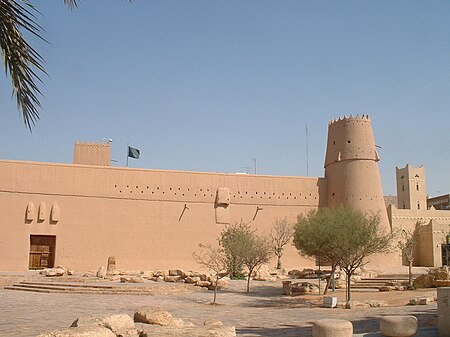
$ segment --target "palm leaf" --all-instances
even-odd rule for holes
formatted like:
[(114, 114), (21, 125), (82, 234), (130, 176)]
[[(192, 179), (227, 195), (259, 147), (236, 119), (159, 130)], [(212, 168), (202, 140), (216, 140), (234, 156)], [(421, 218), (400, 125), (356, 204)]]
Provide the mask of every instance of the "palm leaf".
[(5, 73), (10, 76), (12, 84), (12, 94), (16, 99), (17, 105), (22, 114), (26, 126), (31, 130), (31, 127), (39, 117), (39, 113), (38, 109), (41, 105), (38, 97), (42, 94), (35, 82), (42, 82), (38, 74), (39, 73), (47, 74), (43, 66), (44, 60), (40, 55), (25, 39), (21, 31), (21, 29), (29, 32), (42, 39), (40, 35), (41, 28), (37, 23), (34, 15), (35, 9), (28, 1), (6, 0), (0, 0), (0, 45)]

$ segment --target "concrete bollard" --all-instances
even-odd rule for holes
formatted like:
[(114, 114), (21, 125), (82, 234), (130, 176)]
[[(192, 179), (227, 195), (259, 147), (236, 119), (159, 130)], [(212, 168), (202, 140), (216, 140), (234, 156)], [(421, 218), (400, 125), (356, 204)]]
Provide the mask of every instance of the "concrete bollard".
[(438, 323), (439, 337), (450, 337), (450, 287), (438, 287), (437, 290), (437, 296), (438, 318)]
[(324, 319), (313, 322), (312, 337), (353, 337), (353, 326), (351, 322), (346, 320), (338, 319)]
[(381, 333), (385, 336), (392, 337), (408, 337), (413, 336), (416, 334), (418, 327), (418, 319), (414, 316), (409, 315), (407, 316), (387, 316), (381, 317), (380, 322), (380, 329)]
[(283, 286), (283, 294), (286, 295), (291, 295), (292, 293), (292, 282), (290, 281), (284, 281), (282, 282)]

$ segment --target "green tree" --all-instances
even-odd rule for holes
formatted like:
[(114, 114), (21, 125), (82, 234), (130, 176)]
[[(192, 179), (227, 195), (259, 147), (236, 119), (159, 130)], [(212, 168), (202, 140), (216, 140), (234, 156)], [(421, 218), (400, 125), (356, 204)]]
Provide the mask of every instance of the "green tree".
[(351, 209), (343, 210), (347, 214), (343, 223), (339, 234), (341, 245), (339, 248), (339, 254), (341, 255), (340, 266), (346, 273), (347, 292), (346, 296), (348, 301), (350, 301), (351, 291), (351, 287), (350, 280), (356, 269), (369, 262), (367, 258), (376, 253), (386, 253), (391, 251), (394, 237), (393, 233), (385, 233), (380, 225), (380, 219), (379, 215), (366, 215), (359, 211)]
[(357, 210), (350, 208), (340, 207), (334, 208), (326, 208), (311, 212), (305, 217), (301, 215), (295, 229), (294, 244), (302, 255), (320, 257), (328, 261), (332, 264), (332, 269), (339, 265), (346, 275), (346, 297), (348, 302), (350, 299), (351, 291), (350, 280), (356, 269), (368, 262), (368, 257), (376, 253), (385, 253), (390, 251), (393, 238), (392, 233), (384, 233), (380, 226), (380, 217), (377, 215), (367, 215)]
[[(299, 215), (297, 223), (294, 227), (294, 234), (293, 243), (301, 255), (309, 257), (315, 257), (322, 261), (325, 261), (331, 265), (332, 277), (333, 276), (341, 259), (338, 248), (340, 244), (337, 240), (336, 234), (339, 230), (342, 213), (337, 213), (334, 209), (328, 208), (324, 208), (319, 211), (315, 210), (311, 211), (306, 215)], [(332, 281), (331, 276), (327, 281), (324, 294), (326, 294)]]
[(250, 291), (250, 282), (253, 271), (260, 267), (263, 264), (269, 262), (270, 259), (273, 253), (271, 241), (267, 238), (259, 236), (255, 233), (251, 233), (250, 239), (246, 242), (246, 248), (243, 254), (242, 258), (243, 264), (247, 267), (248, 271), (247, 280), (247, 293), (251, 292)]
[(231, 279), (243, 279), (245, 276), (243, 270), (244, 263), (243, 259), (251, 243), (255, 231), (251, 229), (249, 225), (242, 222), (236, 223), (225, 227), (225, 228), (221, 233), (219, 239), (219, 244), (224, 250), (228, 262), (227, 270), (229, 271)]
[(217, 292), (219, 280), (226, 276), (228, 273), (227, 269), (228, 265), (226, 255), (224, 249), (220, 247), (215, 248), (210, 245), (206, 245), (200, 244), (200, 251), (192, 253), (196, 262), (201, 266), (213, 271), (215, 280), (214, 283), (214, 293), (213, 300), (212, 304), (216, 304)]
[(277, 257), (277, 269), (281, 269), (282, 265), (281, 258), (284, 252), (284, 246), (288, 244), (293, 236), (294, 232), (293, 224), (288, 223), (286, 219), (282, 220), (277, 220), (273, 223), (271, 233), (271, 238), (272, 240), (274, 253)]

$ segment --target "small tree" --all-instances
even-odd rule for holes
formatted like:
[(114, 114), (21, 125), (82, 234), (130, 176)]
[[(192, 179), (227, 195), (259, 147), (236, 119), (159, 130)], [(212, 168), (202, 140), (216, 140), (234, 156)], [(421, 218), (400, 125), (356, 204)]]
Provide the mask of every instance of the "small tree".
[(244, 265), (248, 268), (247, 285), (247, 293), (249, 293), (250, 287), (250, 281), (253, 271), (260, 267), (263, 264), (269, 262), (270, 259), (273, 253), (272, 250), (272, 246), (270, 240), (264, 237), (259, 236), (252, 232), (250, 239), (247, 243), (248, 245), (242, 260)]
[[(313, 256), (318, 258), (323, 261), (330, 263), (333, 276), (340, 261), (340, 256), (338, 252), (337, 242), (334, 235), (339, 231), (339, 220), (334, 209), (324, 208), (319, 211), (314, 210), (305, 215), (299, 215), (297, 223), (294, 227), (294, 235), (293, 244), (298, 249), (300, 254), (309, 257)], [(326, 294), (332, 281), (332, 276), (327, 281), (324, 294)]]
[(418, 230), (418, 226), (420, 226), (420, 222), (418, 222), (414, 230), (402, 230), (400, 235), (402, 239), (398, 241), (397, 247), (401, 250), (403, 257), (405, 257), (408, 262), (409, 286), (411, 288), (413, 284), (412, 275), (412, 268), (414, 260), (414, 253), (415, 249), (420, 242), (420, 238)]
[(362, 266), (368, 262), (367, 258), (376, 253), (385, 253), (391, 250), (391, 244), (394, 237), (391, 233), (384, 233), (380, 225), (380, 219), (379, 215), (366, 215), (360, 211), (352, 209), (339, 208), (337, 212), (343, 212), (342, 217), (343, 221), (336, 239), (339, 243), (340, 267), (346, 272), (346, 295), (347, 301), (350, 301), (351, 291), (351, 287), (350, 280), (356, 269)]
[(223, 248), (227, 261), (227, 270), (229, 271), (231, 279), (241, 279), (245, 278), (243, 270), (244, 263), (243, 258), (247, 251), (255, 231), (251, 229), (249, 225), (242, 222), (236, 223), (228, 226), (220, 233), (219, 244)]
[(214, 293), (213, 300), (212, 304), (216, 304), (217, 291), (218, 285), (218, 281), (222, 278), (228, 274), (227, 268), (228, 266), (226, 255), (222, 247), (214, 248), (210, 245), (199, 244), (201, 251), (193, 253), (193, 257), (198, 264), (214, 272)]
[[(366, 263), (368, 257), (375, 253), (381, 253), (389, 251), (393, 236), (391, 233), (384, 233), (380, 227), (380, 220), (378, 215), (366, 215), (360, 211), (349, 208), (341, 207), (335, 208), (324, 208), (317, 211), (310, 212), (306, 217), (301, 215), (295, 227), (294, 244), (301, 254), (308, 256), (313, 256), (318, 257), (331, 263), (333, 272), (338, 265), (346, 272), (346, 296), (348, 302), (350, 299), (350, 279), (356, 269)], [(329, 287), (330, 279), (326, 286)]]
[(277, 269), (281, 269), (282, 265), (281, 262), (281, 258), (283, 254), (284, 250), (284, 246), (289, 243), (294, 233), (293, 224), (288, 223), (286, 219), (281, 220), (276, 220), (273, 224), (271, 232), (271, 238), (272, 240), (274, 253), (277, 257)]

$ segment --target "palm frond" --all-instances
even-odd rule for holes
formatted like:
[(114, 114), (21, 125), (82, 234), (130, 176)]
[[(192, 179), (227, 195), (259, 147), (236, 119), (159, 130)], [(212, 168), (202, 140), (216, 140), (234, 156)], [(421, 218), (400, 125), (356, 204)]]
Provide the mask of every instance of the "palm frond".
[(44, 60), (41, 56), (26, 40), (20, 29), (27, 31), (40, 38), (43, 39), (40, 34), (41, 28), (36, 22), (34, 14), (35, 10), (32, 4), (24, 0), (20, 1), (16, 0), (0, 0), (0, 46), (5, 73), (11, 77), (12, 87), (12, 94), (16, 99), (18, 108), (21, 112), (26, 126), (31, 130), (31, 128), (39, 117), (39, 113), (38, 109), (41, 105), (39, 99), (41, 92), (35, 82), (42, 82), (39, 76), (39, 73), (47, 74), (43, 66)]
[(77, 0), (64, 0), (64, 2), (69, 8), (73, 9), (77, 7), (78, 5)]

